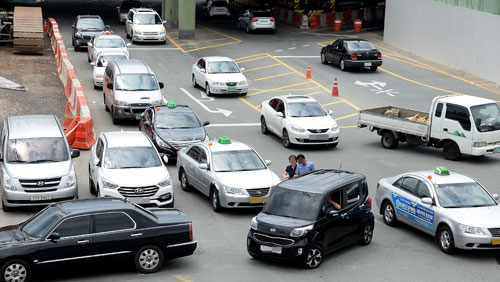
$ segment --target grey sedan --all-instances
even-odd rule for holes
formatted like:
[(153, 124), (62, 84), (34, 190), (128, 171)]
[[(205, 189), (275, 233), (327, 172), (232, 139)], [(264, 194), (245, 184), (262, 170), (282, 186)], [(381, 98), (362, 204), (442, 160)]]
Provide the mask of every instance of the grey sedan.
[(248, 33), (259, 30), (265, 31), (269, 31), (274, 34), (275, 30), (275, 19), (269, 10), (246, 10), (238, 20), (238, 29), (244, 29)]
[(267, 167), (272, 163), (268, 160), (264, 161), (251, 147), (243, 143), (222, 136), (219, 140), (199, 142), (181, 150), (178, 156), (177, 166), (182, 190), (189, 191), (192, 187), (209, 197), (214, 211), (218, 212), (225, 208), (243, 208), (262, 207), (271, 188), (280, 182), (279, 177)]
[(439, 246), (444, 253), (452, 253), (456, 248), (465, 249), (500, 249), (500, 206), (497, 202), (499, 195), (491, 194), (475, 180), (467, 176), (454, 172), (449, 171), (443, 167), (438, 167), (433, 171), (422, 171), (405, 173), (397, 176), (381, 179), (377, 185), (376, 202), (386, 224), (394, 227), (398, 220), (436, 237)]

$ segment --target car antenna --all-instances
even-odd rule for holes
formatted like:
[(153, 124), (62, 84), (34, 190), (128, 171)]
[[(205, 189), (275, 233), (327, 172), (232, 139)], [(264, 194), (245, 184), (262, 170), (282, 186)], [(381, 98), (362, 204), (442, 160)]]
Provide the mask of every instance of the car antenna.
[(341, 171), (342, 163), (341, 161), (339, 168), (339, 171)]

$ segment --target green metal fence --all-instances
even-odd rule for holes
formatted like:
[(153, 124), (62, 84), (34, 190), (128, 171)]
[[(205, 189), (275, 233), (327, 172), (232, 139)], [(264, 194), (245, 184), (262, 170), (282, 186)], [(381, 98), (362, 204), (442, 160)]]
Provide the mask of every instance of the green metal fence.
[(463, 7), (479, 11), (495, 14), (500, 15), (500, 0), (434, 0), (434, 1), (448, 4), (456, 6)]

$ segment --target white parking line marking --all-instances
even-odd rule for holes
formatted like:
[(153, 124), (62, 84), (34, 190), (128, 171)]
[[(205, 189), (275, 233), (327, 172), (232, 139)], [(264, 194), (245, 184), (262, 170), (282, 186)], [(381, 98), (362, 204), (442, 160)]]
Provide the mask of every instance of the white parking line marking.
[(279, 50), (275, 50), (275, 52), (282, 52), (284, 50), (281, 49), (277, 49)]
[(216, 110), (212, 110), (209, 108), (199, 100), (197, 99), (191, 94), (186, 90), (183, 88), (178, 88), (185, 94), (197, 103), (208, 112), (211, 113), (220, 113), (227, 117), (232, 113), (232, 111), (226, 110), (220, 108), (216, 108)]
[(205, 127), (248, 127), (259, 126), (262, 124), (258, 123), (235, 123), (231, 124), (210, 124)]
[(289, 47), (291, 48), (287, 48), (290, 50), (296, 49), (296, 47)]
[(273, 56), (276, 58), (318, 58), (321, 56), (302, 56), (299, 55), (295, 56)]
[(304, 45), (301, 47), (309, 47), (311, 45)]

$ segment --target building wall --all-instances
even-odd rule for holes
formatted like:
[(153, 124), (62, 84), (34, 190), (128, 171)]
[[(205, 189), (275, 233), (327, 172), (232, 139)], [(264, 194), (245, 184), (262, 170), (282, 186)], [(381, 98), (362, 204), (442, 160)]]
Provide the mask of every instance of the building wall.
[(500, 15), (500, 1), (498, 0), (433, 0), (435, 1), (444, 3), (461, 7), (465, 7), (467, 8), (476, 10)]
[(500, 56), (495, 55), (500, 45), (500, 16), (437, 2), (433, 0), (386, 0), (386, 7), (384, 41), (391, 44), (429, 58), (454, 68), (460, 69), (496, 83), (500, 84)]

